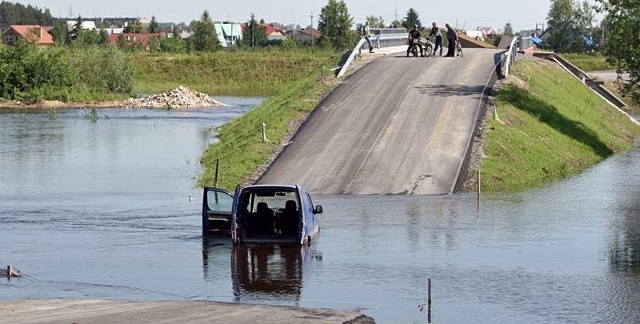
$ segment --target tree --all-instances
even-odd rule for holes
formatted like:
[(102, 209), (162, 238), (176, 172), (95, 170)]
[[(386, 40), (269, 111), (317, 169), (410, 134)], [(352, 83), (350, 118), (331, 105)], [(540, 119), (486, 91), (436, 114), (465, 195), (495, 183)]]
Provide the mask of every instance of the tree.
[(585, 0), (580, 4), (571, 0), (552, 0), (550, 10), (547, 18), (550, 31), (548, 42), (555, 51), (562, 52), (580, 52), (584, 51), (587, 45), (587, 40), (591, 35), (592, 24), (594, 17), (594, 8)]
[(551, 0), (551, 7), (547, 17), (550, 30), (550, 34), (547, 40), (550, 45), (555, 51), (562, 52), (569, 52), (573, 46), (572, 45), (575, 34), (573, 21), (574, 15), (572, 0)]
[(262, 24), (258, 23), (255, 18), (255, 15), (252, 13), (249, 21), (245, 24), (245, 28), (242, 31), (242, 39), (240, 45), (249, 47), (262, 46), (266, 46), (268, 43), (268, 37), (266, 33), (266, 27)]
[(82, 17), (80, 15), (76, 20), (76, 21), (71, 29), (68, 34), (69, 34), (69, 38), (70, 42), (74, 41), (79, 35), (79, 34), (82, 29), (82, 23), (83, 25)]
[(57, 22), (54, 27), (51, 31), (50, 34), (52, 35), (54, 42), (55, 45), (62, 46), (70, 44), (70, 40), (68, 26), (66, 22), (61, 20), (61, 21)]
[(77, 34), (75, 39), (71, 43), (73, 47), (80, 48), (84, 48), (101, 44), (101, 37), (98, 31), (94, 29), (81, 29)]
[(195, 27), (192, 35), (190, 41), (193, 47), (192, 48), (197, 51), (215, 51), (219, 49), (221, 45), (220, 44), (213, 23), (207, 10), (205, 10), (202, 15), (200, 20), (195, 23)]
[(624, 94), (631, 97), (636, 104), (640, 104), (640, 59), (640, 47), (636, 46), (640, 43), (640, 7), (637, 0), (597, 0), (601, 5), (600, 9), (607, 14), (606, 20), (607, 24), (606, 28), (610, 34), (607, 39), (604, 52), (608, 62), (614, 65), (618, 73), (623, 73), (625, 72), (629, 74), (629, 82), (625, 83), (622, 89)]
[(334, 49), (341, 50), (353, 45), (357, 37), (358, 36), (350, 31), (353, 24), (353, 19), (350, 15), (346, 3), (342, 0), (329, 0), (328, 4), (321, 8), (321, 12), (318, 21), (318, 30), (322, 33), (321, 42), (324, 40), (328, 43), (332, 45)]
[(369, 24), (371, 28), (383, 28), (385, 27), (384, 23), (384, 19), (381, 16), (377, 17), (373, 15), (366, 17), (366, 21), (369, 21)]
[(507, 22), (504, 27), (503, 34), (505, 36), (513, 36), (513, 31), (512, 24), (509, 22)]
[(143, 33), (145, 32), (145, 28), (140, 21), (137, 21), (132, 24), (127, 25), (124, 29), (123, 32), (126, 33)]
[(157, 21), (155, 16), (152, 16), (150, 23), (148, 27), (148, 32), (151, 33), (159, 33), (161, 28), (160, 29), (160, 25)]
[(417, 25), (418, 29), (422, 29), (422, 25), (418, 14), (416, 10), (412, 8), (408, 9), (407, 14), (402, 23), (402, 26), (407, 29), (411, 29), (415, 26)]

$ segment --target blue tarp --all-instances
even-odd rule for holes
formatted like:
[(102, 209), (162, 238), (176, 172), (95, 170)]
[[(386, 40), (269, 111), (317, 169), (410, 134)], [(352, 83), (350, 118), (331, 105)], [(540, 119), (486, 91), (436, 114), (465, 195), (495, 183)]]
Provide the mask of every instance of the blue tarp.
[(531, 39), (533, 43), (537, 46), (544, 46), (544, 41), (540, 38), (534, 34), (531, 34)]

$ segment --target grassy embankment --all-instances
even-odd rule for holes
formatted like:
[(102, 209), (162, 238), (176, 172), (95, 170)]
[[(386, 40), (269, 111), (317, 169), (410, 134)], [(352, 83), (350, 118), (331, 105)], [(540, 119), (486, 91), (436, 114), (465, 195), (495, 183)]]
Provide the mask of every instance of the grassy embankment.
[(583, 71), (588, 72), (593, 71), (614, 70), (615, 68), (606, 62), (606, 58), (602, 55), (598, 54), (582, 54), (566, 53), (560, 55), (569, 61), (574, 65)]
[(496, 97), (497, 115), (504, 124), (496, 120), (489, 121), (485, 128), (486, 134), (484, 153), (486, 157), (481, 165), (482, 183), (482, 191), (493, 191), (517, 190), (553, 181), (581, 171), (615, 153), (630, 149), (636, 137), (640, 135), (640, 128), (629, 119), (592, 92), (571, 76), (552, 63), (543, 60), (523, 59), (515, 63), (512, 74)]
[[(588, 72), (609, 70), (615, 70), (615, 67), (606, 62), (605, 56), (597, 54), (596, 55), (582, 54), (562, 54), (563, 57), (582, 70), (588, 73)], [(604, 87), (623, 101), (634, 114), (640, 114), (640, 106), (632, 102), (631, 98), (628, 96), (624, 96), (620, 90), (621, 86), (620, 81), (604, 80)]]
[(180, 85), (188, 87), (201, 92), (216, 95), (269, 96), (279, 93), (293, 81), (301, 79), (311, 71), (323, 65), (333, 52), (322, 50), (298, 49), (268, 49), (253, 51), (223, 51), (211, 53), (191, 54), (155, 54), (137, 53), (129, 54), (134, 64), (134, 94), (162, 93)]
[[(260, 56), (245, 57), (239, 56), (230, 59), (243, 64), (236, 64), (234, 72), (222, 72), (218, 70), (211, 70), (211, 82), (202, 88), (197, 88), (198, 84), (185, 82), (185, 85), (214, 93), (220, 89), (230, 89), (239, 82), (246, 80), (260, 91), (268, 90), (275, 94), (253, 110), (221, 127), (218, 132), (219, 142), (209, 147), (200, 159), (205, 173), (199, 178), (199, 185), (213, 185), (216, 158), (220, 161), (218, 183), (218, 187), (231, 190), (244, 179), (250, 175), (270, 157), (276, 144), (262, 142), (261, 126), (264, 122), (267, 126), (266, 137), (278, 144), (286, 134), (290, 122), (302, 114), (306, 114), (313, 110), (321, 99), (333, 88), (332, 84), (321, 81), (324, 66), (332, 67), (338, 64), (340, 57), (337, 53), (324, 52), (311, 55), (285, 58), (274, 57), (270, 60)], [(217, 81), (221, 75), (233, 76), (233, 80), (228, 80), (221, 86)], [(226, 67), (229, 61), (222, 63), (215, 63)], [(299, 75), (296, 81), (289, 80)], [(273, 88), (268, 85), (276, 83)]]

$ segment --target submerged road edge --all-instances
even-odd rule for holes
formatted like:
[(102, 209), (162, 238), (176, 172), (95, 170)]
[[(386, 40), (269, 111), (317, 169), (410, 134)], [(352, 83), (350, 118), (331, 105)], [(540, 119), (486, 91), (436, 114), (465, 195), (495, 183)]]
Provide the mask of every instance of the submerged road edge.
[(274, 306), (202, 301), (130, 301), (83, 299), (30, 299), (26, 300), (12, 300), (0, 302), (0, 323), (26, 324), (31, 323), (91, 323), (95, 324), (151, 322), (156, 323), (278, 323), (285, 324), (292, 323), (375, 323), (372, 319), (356, 311), (343, 311), (327, 309), (317, 309), (286, 306)]

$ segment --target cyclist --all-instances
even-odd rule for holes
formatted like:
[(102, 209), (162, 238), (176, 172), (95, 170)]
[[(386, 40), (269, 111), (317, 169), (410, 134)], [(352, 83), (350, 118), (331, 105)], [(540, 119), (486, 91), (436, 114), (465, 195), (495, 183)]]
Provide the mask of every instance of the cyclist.
[(419, 29), (418, 30), (418, 25), (414, 25), (413, 29), (409, 32), (409, 45), (407, 49), (407, 53), (406, 55), (408, 58), (410, 51), (414, 45), (415, 40), (415, 44), (419, 47), (420, 53), (421, 56), (424, 57), (423, 50), (423, 48), (419, 41), (421, 36)]

